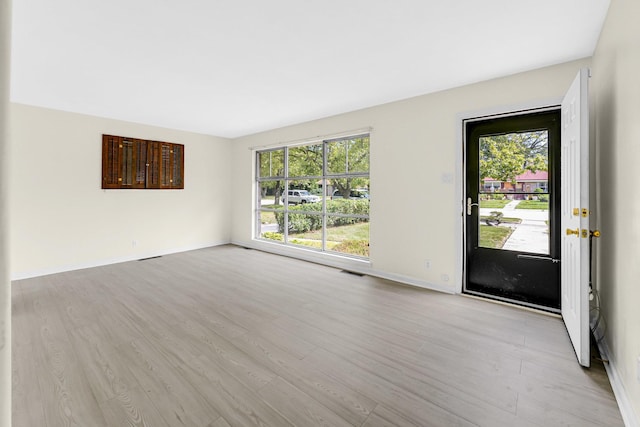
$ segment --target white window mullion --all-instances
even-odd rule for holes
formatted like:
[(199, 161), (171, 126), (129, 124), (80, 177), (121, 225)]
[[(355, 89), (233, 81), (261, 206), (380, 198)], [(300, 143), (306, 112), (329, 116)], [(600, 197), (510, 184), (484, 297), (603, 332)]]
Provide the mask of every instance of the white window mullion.
[(321, 243), (322, 251), (324, 252), (327, 250), (326, 245), (326, 239), (327, 237), (326, 228), (327, 221), (326, 210), (327, 188), (328, 183), (327, 176), (327, 144), (328, 144), (325, 140), (323, 143), (323, 154), (322, 177), (322, 184), (323, 191), (322, 206), (322, 224), (321, 237), (322, 241)]
[(289, 177), (289, 169), (288, 165), (289, 159), (289, 151), (288, 147), (284, 147), (284, 178), (283, 183), (284, 185), (282, 201), (283, 199), (283, 235), (284, 243), (288, 245), (288, 231), (289, 227), (288, 214), (288, 210), (289, 206), (288, 201)]

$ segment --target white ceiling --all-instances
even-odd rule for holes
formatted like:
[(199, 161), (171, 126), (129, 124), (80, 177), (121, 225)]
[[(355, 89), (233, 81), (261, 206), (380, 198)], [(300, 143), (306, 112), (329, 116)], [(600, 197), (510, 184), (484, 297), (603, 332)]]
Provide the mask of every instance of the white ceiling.
[(14, 0), (11, 100), (15, 102), (227, 137), (235, 137), (563, 62), (592, 56), (610, 0), (187, 0)]

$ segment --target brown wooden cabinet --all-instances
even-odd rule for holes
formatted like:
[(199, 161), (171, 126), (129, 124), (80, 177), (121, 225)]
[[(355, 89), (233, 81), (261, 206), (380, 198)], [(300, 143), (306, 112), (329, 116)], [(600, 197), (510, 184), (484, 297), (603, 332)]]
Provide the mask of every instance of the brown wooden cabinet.
[(102, 148), (102, 189), (184, 189), (184, 145), (179, 144), (109, 135), (103, 135)]

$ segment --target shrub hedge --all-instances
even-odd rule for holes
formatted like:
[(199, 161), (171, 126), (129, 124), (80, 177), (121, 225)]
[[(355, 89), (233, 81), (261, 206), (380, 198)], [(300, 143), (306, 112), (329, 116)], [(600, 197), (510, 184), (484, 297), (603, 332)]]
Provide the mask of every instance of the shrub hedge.
[[(327, 222), (328, 227), (354, 224), (360, 222), (367, 222), (369, 218), (360, 218), (331, 216), (331, 214), (360, 215), (369, 215), (369, 200), (361, 200), (339, 199), (339, 200), (326, 200)], [(320, 229), (322, 226), (322, 218), (321, 214), (322, 206), (322, 202), (316, 203), (309, 203), (292, 206), (289, 206), (289, 233), (302, 233)], [(279, 232), (284, 232), (284, 212), (274, 212), (278, 226)], [(309, 212), (312, 214), (297, 214), (296, 211), (302, 211)]]

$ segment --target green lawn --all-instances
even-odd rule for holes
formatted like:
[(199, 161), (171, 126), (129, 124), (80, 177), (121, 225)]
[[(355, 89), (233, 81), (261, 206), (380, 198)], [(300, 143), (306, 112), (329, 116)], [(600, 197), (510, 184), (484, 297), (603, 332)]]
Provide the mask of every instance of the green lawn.
[[(355, 255), (369, 257), (369, 222), (343, 226), (331, 227), (327, 228), (327, 235), (326, 248), (335, 251)], [(321, 237), (322, 239), (321, 229), (304, 233), (289, 234), (289, 242), (294, 244), (307, 246), (317, 248), (321, 248)]]
[[(311, 247), (318, 249), (321, 249), (322, 245), (320, 240), (311, 240), (295, 238), (290, 237), (289, 243), (293, 244)], [(327, 242), (327, 249), (332, 249), (340, 243), (338, 242)]]
[(489, 248), (501, 249), (506, 241), (514, 230), (510, 227), (502, 227), (496, 226), (480, 225), (480, 232), (479, 245), (480, 247)]
[[(327, 228), (327, 240), (338, 242), (341, 242), (347, 240), (369, 240), (369, 222), (364, 222), (351, 225), (332, 227)], [(315, 230), (305, 233), (289, 234), (289, 239), (298, 239), (321, 240), (322, 236), (322, 230)]]
[(516, 207), (516, 209), (523, 209), (544, 210), (548, 210), (549, 208), (549, 204), (550, 203), (541, 201), (533, 200), (524, 200), (526, 201), (521, 201)]
[(510, 201), (511, 200), (480, 200), (480, 207), (483, 208), (488, 208), (501, 209), (505, 207)]
[[(351, 225), (333, 227), (329, 227), (327, 236), (329, 240), (337, 243), (350, 240), (369, 240), (369, 222), (364, 222)], [(299, 243), (309, 246), (315, 246), (308, 242), (315, 241), (321, 241), (322, 235), (322, 230), (315, 230), (303, 233), (289, 233), (289, 240), (297, 239), (301, 242), (306, 242), (308, 243)], [(262, 212), (262, 224), (275, 223), (275, 220), (268, 220), (273, 217), (273, 213), (269, 212)]]
[(260, 213), (261, 219), (261, 223), (264, 224), (275, 224), (276, 222), (275, 216), (273, 212), (269, 212), (261, 211)]

